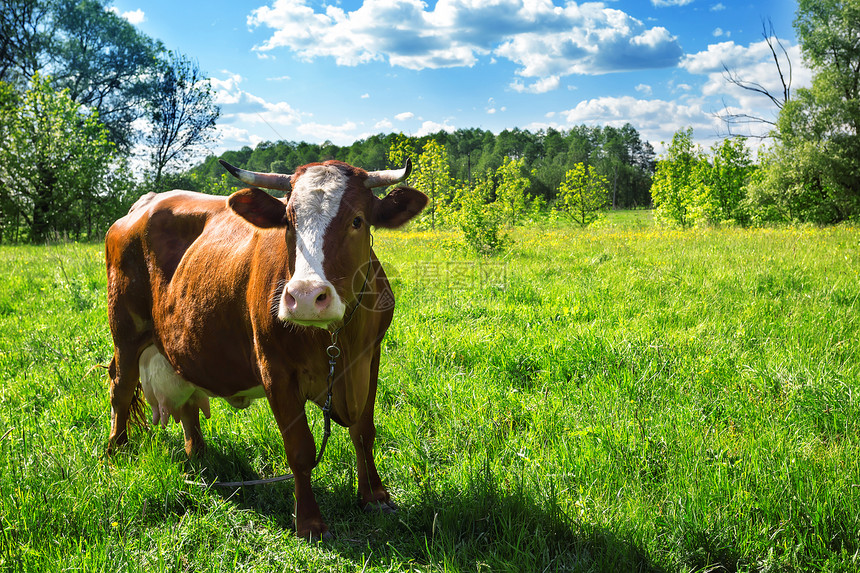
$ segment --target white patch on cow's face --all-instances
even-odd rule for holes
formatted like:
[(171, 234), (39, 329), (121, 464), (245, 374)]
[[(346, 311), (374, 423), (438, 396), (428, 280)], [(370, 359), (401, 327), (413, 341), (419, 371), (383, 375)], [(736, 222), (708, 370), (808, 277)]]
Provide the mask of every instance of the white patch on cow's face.
[[(282, 295), (278, 315), (281, 320), (318, 325), (336, 320), (342, 317), (345, 307), (333, 286), (325, 275), (323, 246), (326, 231), (338, 212), (348, 181), (347, 176), (334, 166), (315, 166), (310, 168), (298, 178), (291, 195), (291, 204), (295, 212), (295, 229), (296, 249), (294, 272)], [(289, 310), (286, 301), (290, 288), (311, 288), (315, 286), (329, 286), (333, 299), (321, 316), (304, 313), (298, 316)]]

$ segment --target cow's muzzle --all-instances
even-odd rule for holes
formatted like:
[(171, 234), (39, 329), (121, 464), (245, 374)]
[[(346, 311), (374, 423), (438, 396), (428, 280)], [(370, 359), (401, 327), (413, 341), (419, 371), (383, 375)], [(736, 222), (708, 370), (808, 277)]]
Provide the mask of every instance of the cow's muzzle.
[(345, 307), (332, 284), (326, 281), (302, 280), (292, 280), (287, 283), (282, 297), (278, 316), (282, 320), (306, 326), (314, 326), (325, 328), (330, 324), (343, 318)]

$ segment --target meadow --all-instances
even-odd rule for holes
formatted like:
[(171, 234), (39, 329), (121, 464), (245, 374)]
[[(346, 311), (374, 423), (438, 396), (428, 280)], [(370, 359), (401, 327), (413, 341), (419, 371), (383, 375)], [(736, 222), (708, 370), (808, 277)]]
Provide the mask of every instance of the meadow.
[[(268, 477), (288, 471), (280, 435), (265, 400), (242, 412), (214, 400), (212, 418), (202, 422), (209, 451), (199, 460), (186, 459), (180, 427), (131, 429), (131, 443), (112, 457), (105, 456), (110, 412), (105, 370), (113, 349), (107, 324), (102, 244), (0, 248), (0, 571), (214, 572), (223, 571), (857, 571), (860, 567), (860, 237), (857, 227), (673, 230), (656, 228), (647, 211), (615, 213), (588, 230), (547, 222), (515, 228), (511, 247), (495, 258), (470, 257), (450, 231), (376, 231), (375, 248), (393, 280), (399, 303), (384, 344), (377, 409), (377, 467), (401, 509), (395, 516), (364, 514), (357, 505), (353, 449), (346, 431), (337, 426), (313, 481), (317, 498), (336, 539), (316, 545), (293, 535), (291, 482), (229, 490), (201, 487), (195, 483)], [(319, 441), (322, 416), (316, 407), (307, 407)]]

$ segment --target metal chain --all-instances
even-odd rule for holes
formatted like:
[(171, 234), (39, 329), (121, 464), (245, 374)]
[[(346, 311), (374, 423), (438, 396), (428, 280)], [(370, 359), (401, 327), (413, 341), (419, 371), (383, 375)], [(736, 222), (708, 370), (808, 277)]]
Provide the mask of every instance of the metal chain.
[[(341, 354), (341, 350), (338, 344), (337, 338), (339, 333), (351, 320), (355, 312), (361, 304), (362, 299), (367, 285), (372, 266), (372, 257), (369, 257), (367, 270), (365, 274), (364, 281), (357, 298), (356, 303), (340, 327), (331, 332), (331, 344), (327, 347), (326, 352), (329, 358), (329, 372), (327, 380), (327, 396), (326, 401), (322, 409), (324, 417), (324, 427), (323, 438), (318, 455), (314, 463), (314, 468), (318, 465), (322, 458), (328, 440), (331, 434), (331, 413), (332, 393), (336, 360)], [(371, 250), (373, 245), (373, 236), (371, 232), (370, 236), (371, 242)]]

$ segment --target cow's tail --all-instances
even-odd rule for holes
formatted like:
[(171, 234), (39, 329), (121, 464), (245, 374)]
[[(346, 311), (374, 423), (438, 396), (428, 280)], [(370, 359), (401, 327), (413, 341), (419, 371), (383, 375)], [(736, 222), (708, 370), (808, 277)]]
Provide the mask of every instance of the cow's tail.
[[(132, 400), (129, 409), (129, 421), (136, 425), (144, 427), (148, 427), (148, 421), (146, 411), (146, 406), (142, 386), (139, 381), (136, 386)], [(107, 367), (110, 379), (109, 383), (113, 386), (116, 382), (116, 365), (115, 358), (112, 358), (109, 366)], [(103, 364), (99, 366), (104, 368)]]

